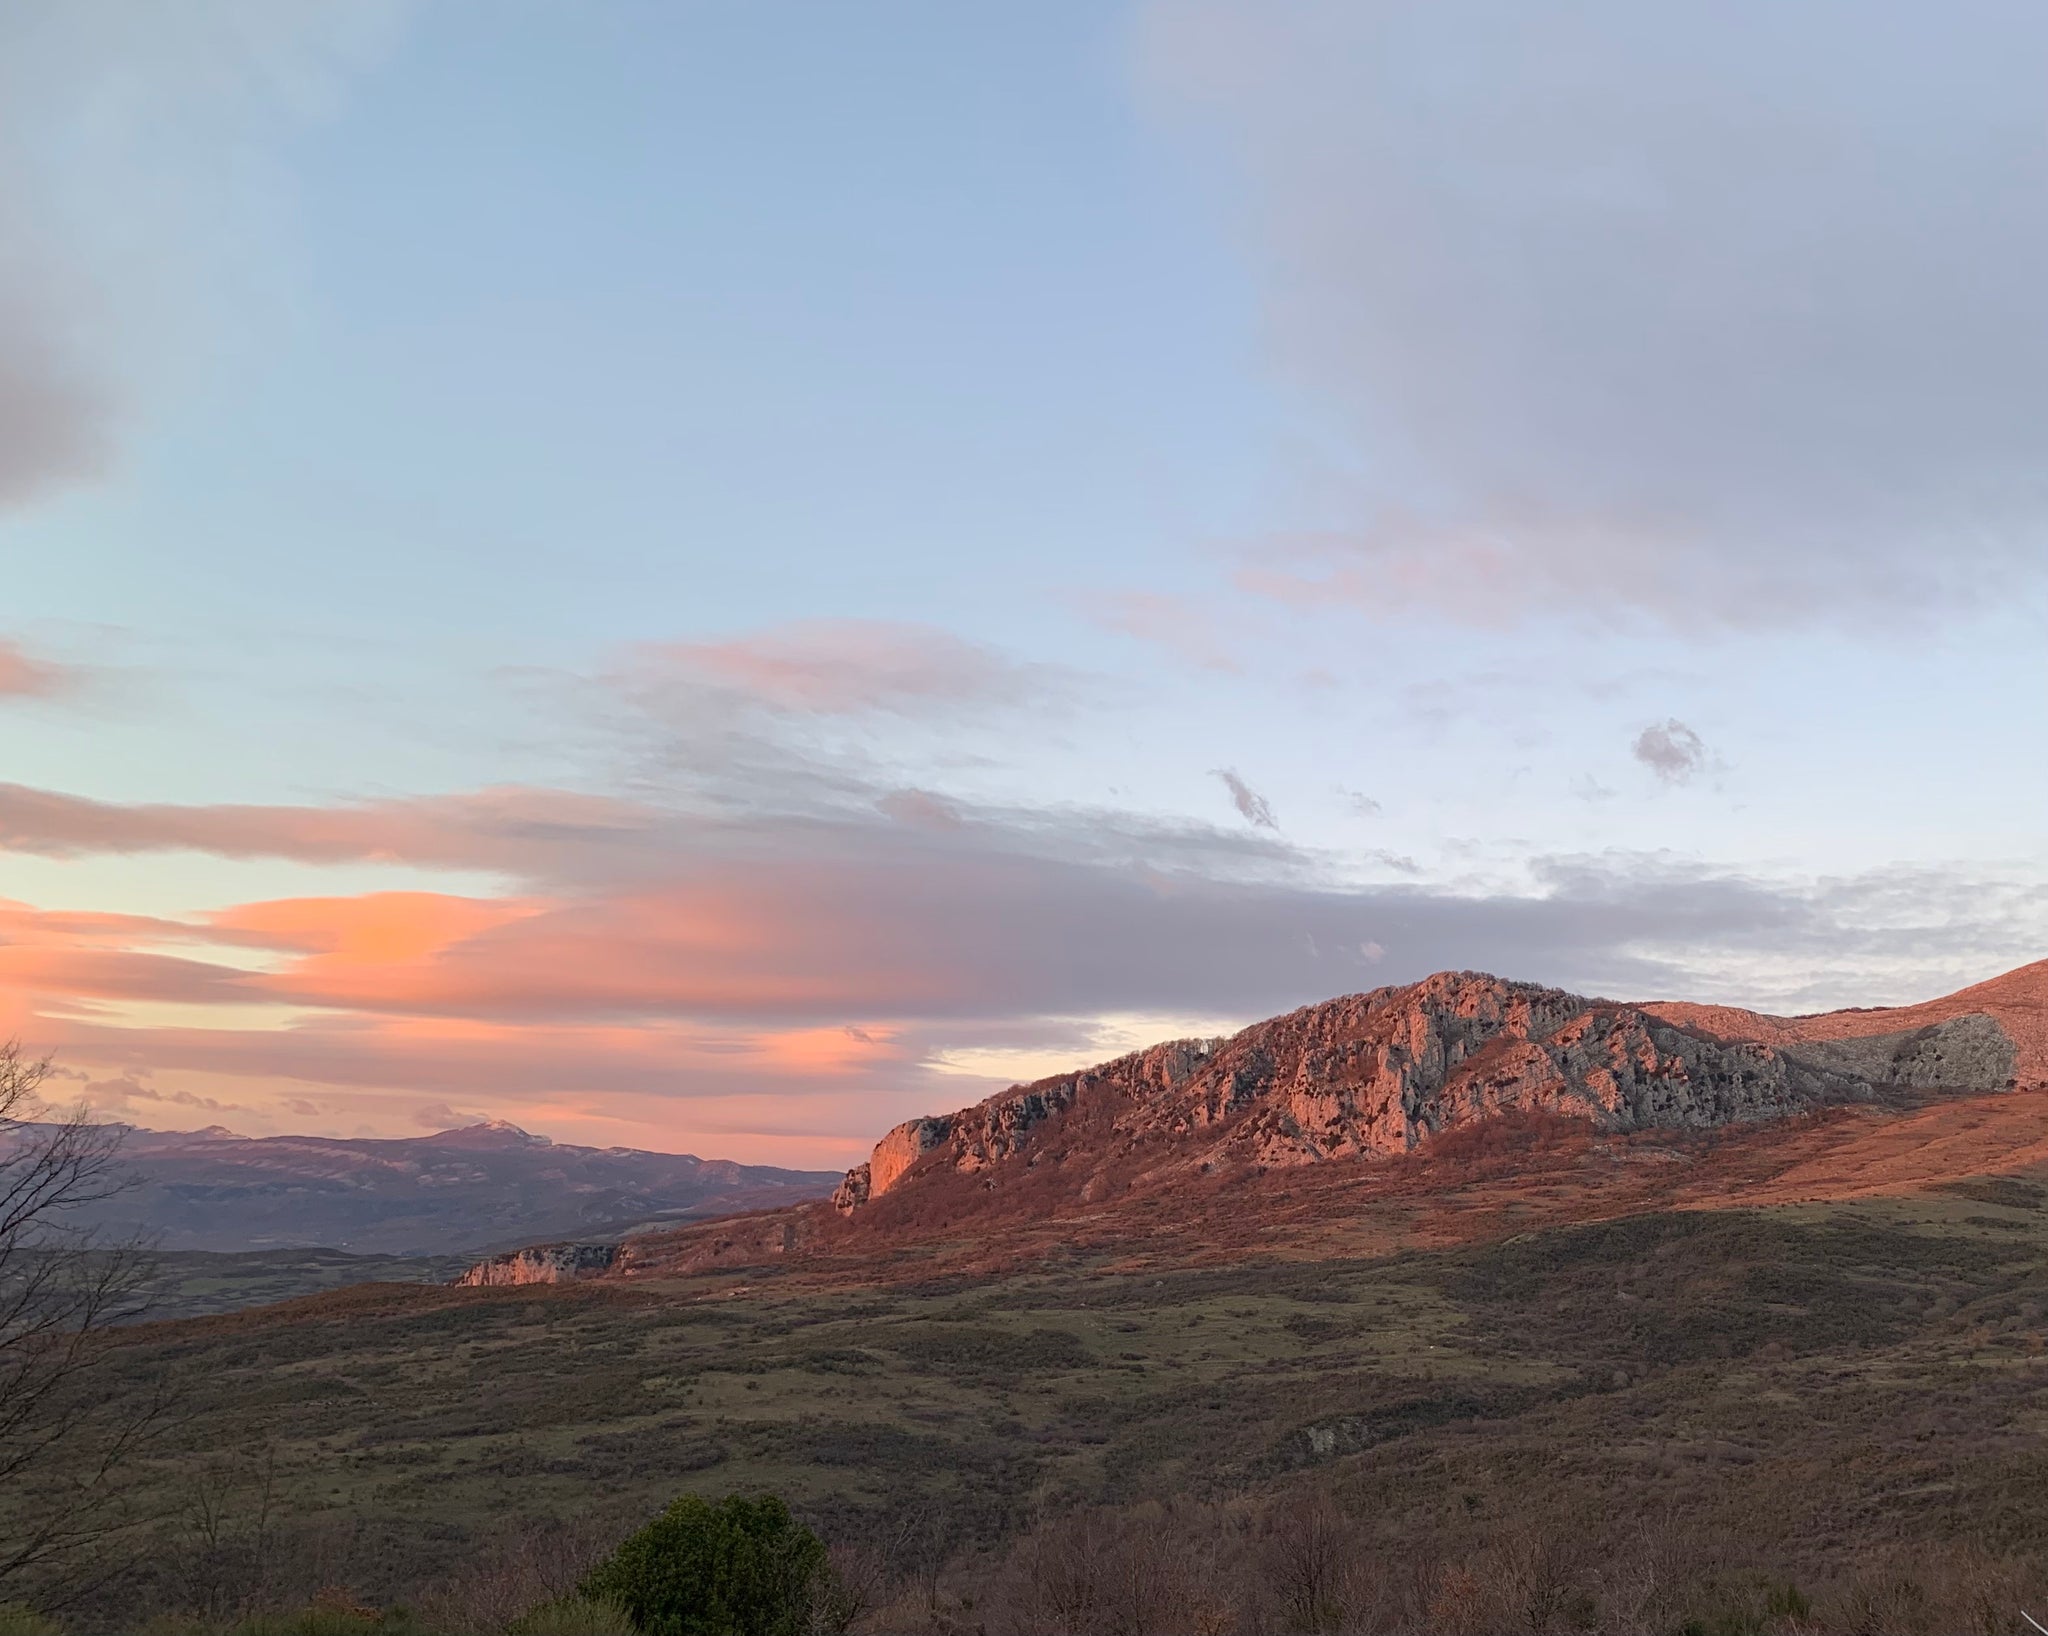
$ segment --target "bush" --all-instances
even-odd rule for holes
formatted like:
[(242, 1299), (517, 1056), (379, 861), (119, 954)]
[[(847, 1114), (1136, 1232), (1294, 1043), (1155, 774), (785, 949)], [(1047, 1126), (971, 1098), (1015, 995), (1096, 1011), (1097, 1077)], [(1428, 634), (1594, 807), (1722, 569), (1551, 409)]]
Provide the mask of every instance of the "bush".
[(695, 1496), (680, 1497), (665, 1512), (622, 1543), (578, 1588), (582, 1597), (615, 1602), (627, 1612), (645, 1636), (803, 1636), (815, 1598), (829, 1572), (825, 1548), (815, 1535), (795, 1521), (783, 1501), (771, 1495), (751, 1500), (734, 1494), (715, 1506)]
[(625, 1610), (616, 1601), (565, 1598), (543, 1604), (507, 1626), (508, 1636), (639, 1636), (639, 1628)]
[(60, 1636), (61, 1626), (20, 1604), (9, 1603), (0, 1606), (0, 1636)]

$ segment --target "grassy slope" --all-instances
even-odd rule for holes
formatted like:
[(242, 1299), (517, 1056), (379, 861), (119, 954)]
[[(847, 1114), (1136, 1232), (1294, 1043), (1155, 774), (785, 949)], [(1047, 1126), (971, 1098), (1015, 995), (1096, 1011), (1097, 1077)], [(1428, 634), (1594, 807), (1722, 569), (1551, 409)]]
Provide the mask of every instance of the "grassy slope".
[(416, 1257), (349, 1253), (330, 1249), (310, 1248), (231, 1253), (192, 1251), (160, 1252), (156, 1257), (158, 1272), (151, 1284), (148, 1317), (160, 1321), (222, 1313), (364, 1283), (446, 1283), (471, 1264), (467, 1256)]
[(1306, 1479), (1334, 1486), (1394, 1541), (1470, 1538), (1537, 1503), (1659, 1513), (1769, 1536), (1790, 1565), (1910, 1539), (1965, 1535), (1998, 1550), (2048, 1547), (2048, 1367), (2040, 1317), (2048, 1298), (2048, 1196), (2028, 1182), (1992, 1179), (1907, 1197), (1741, 1211), (1654, 1214), (1528, 1233), (1503, 1243), (1378, 1257), (1139, 1273), (1102, 1271), (1087, 1260), (984, 1280), (823, 1290), (756, 1273), (590, 1286), (495, 1291), (373, 1286), (143, 1332), (122, 1365), (138, 1383), (174, 1370), (188, 1410), (148, 1473), (152, 1502), (172, 1511), (196, 1464), (273, 1449), (284, 1508), (387, 1538), (366, 1591), (396, 1596), (507, 1514), (646, 1513), (680, 1490), (777, 1489), (842, 1535), (906, 1506), (937, 1507), (984, 1539), (1018, 1525), (1038, 1504), (1277, 1490)]

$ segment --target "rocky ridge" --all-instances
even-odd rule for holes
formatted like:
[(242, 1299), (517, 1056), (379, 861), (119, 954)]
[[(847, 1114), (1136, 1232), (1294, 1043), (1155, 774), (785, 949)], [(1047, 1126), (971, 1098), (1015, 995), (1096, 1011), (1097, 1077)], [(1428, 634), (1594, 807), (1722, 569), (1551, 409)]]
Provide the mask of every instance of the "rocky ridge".
[(619, 1258), (620, 1246), (616, 1243), (538, 1245), (489, 1258), (469, 1267), (453, 1281), (459, 1286), (493, 1287), (568, 1282), (599, 1275), (609, 1270)]
[[(1417, 983), (1339, 998), (1257, 1024), (1229, 1038), (1172, 1041), (1095, 1067), (1015, 1087), (963, 1111), (911, 1120), (890, 1130), (833, 1194), (836, 1210), (849, 1216), (922, 1174), (981, 1175), (988, 1186), (1037, 1163), (1044, 1129), (1079, 1108), (1107, 1121), (1100, 1150), (1163, 1180), (1175, 1170), (1209, 1172), (1237, 1164), (1280, 1167), (1410, 1151), (1443, 1132), (1508, 1112), (1563, 1114), (1608, 1130), (1706, 1128), (1775, 1118), (1831, 1103), (1866, 1100), (1891, 1087), (2001, 1090), (2030, 1065), (2026, 1013), (2008, 1004), (1961, 1005), (1974, 990), (1927, 1007), (1785, 1020), (1722, 1008), (1626, 1005), (1473, 972), (1443, 972)], [(2023, 998), (2042, 989), (2047, 962), (2013, 975)]]

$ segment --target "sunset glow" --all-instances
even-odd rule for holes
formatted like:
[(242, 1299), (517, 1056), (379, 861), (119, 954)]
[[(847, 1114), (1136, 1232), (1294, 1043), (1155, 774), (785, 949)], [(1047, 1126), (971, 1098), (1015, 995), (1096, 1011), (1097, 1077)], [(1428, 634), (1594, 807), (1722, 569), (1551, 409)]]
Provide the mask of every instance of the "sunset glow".
[(1339, 8), (1204, 4), (961, 9), (881, 48), (851, 7), (789, 30), (747, 8), (509, 13), (481, 71), (457, 7), (198, 5), (118, 46), (82, 6), (0, 35), (0, 201), (30, 230), (0, 253), (0, 1032), (57, 1055), (62, 1093), (149, 1128), (399, 1135), (501, 1117), (560, 1138), (818, 1167), (851, 1163), (891, 1124), (1033, 1075), (1442, 969), (1483, 968), (1624, 998), (1673, 994), (1788, 1011), (1931, 996), (2039, 956), (2048, 935), (2048, 647), (2040, 471), (2048, 244), (2037, 197), (1950, 185), (2041, 157), (2029, 48), (1929, 89), (1950, 124), (1938, 150), (1880, 89), (1953, 40), (1813, 30), (1766, 55), (1811, 90), (1758, 174), (1738, 163), (1784, 85), (1701, 24), (1601, 35), (1566, 82), (1517, 68), (1524, 21), (1488, 12), (1466, 77), (1427, 68), (1470, 34), (1424, 7), (1383, 37)]

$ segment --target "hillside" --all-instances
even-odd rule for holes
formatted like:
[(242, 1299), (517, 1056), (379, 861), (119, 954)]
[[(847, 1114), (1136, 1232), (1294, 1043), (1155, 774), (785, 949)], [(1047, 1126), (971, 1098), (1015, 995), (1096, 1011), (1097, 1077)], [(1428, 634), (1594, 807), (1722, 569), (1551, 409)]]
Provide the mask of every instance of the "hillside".
[[(1510, 1553), (1573, 1592), (1605, 1600), (1642, 1581), (1736, 1598), (1782, 1580), (1852, 1600), (1943, 1570), (1959, 1540), (1979, 1554), (1952, 1566), (1982, 1578), (2048, 1550), (2038, 1426), (2048, 1403), (2041, 1330), (2048, 1217), (2040, 1174), (1843, 1205), (1643, 1214), (1395, 1255), (1278, 1256), (1254, 1241), (1225, 1264), (1130, 1266), (1121, 1245), (1068, 1243), (1017, 1273), (951, 1278), (912, 1248), (830, 1281), (773, 1268), (517, 1289), (374, 1286), (138, 1332), (119, 1358), (119, 1389), (141, 1396), (174, 1377), (184, 1393), (165, 1444), (138, 1474), (137, 1509), (176, 1519), (196, 1464), (232, 1487), (229, 1526), (263, 1534), (301, 1601), (335, 1584), (368, 1602), (412, 1601), (474, 1565), (544, 1548), (569, 1518), (618, 1536), (679, 1493), (777, 1492), (912, 1602), (877, 1609), (860, 1630), (1300, 1629), (1284, 1620), (1142, 1626), (992, 1620), (1009, 1581), (1073, 1561), (1028, 1531), (1076, 1508), (1091, 1540), (1141, 1529), (1175, 1548), (1206, 1551), (1205, 1516), (1230, 1540), (1292, 1539), (1330, 1498), (1366, 1521), (1355, 1553), (1375, 1581), (1394, 1588)], [(172, 1521), (101, 1629), (133, 1629), (135, 1609), (176, 1604), (184, 1541)], [(1624, 1608), (1609, 1624), (1500, 1615), (1393, 1629), (1685, 1629), (1684, 1618), (1639, 1619)], [(1456, 1187), (1463, 1167), (1427, 1155), (1387, 1170)], [(1817, 1628), (1721, 1617), (1710, 1599), (1694, 1628), (1780, 1632)], [(1819, 1625), (1824, 1630), (2011, 1629), (1929, 1620)], [(1345, 1171), (1325, 1165), (1267, 1175), (1280, 1186)], [(0, 1492), (0, 1529), (33, 1494)]]
[(361, 1255), (436, 1256), (472, 1254), (549, 1237), (621, 1233), (636, 1226), (789, 1204), (828, 1193), (837, 1176), (620, 1148), (599, 1149), (551, 1142), (500, 1122), (413, 1138), (239, 1137), (216, 1127), (194, 1133), (128, 1132), (122, 1153), (135, 1185), (89, 1211), (91, 1221), (116, 1231), (153, 1234), (168, 1251), (238, 1252), (324, 1247)]
[(1858, 1008), (1794, 1017), (1780, 1017), (1727, 1007), (1674, 1002), (1654, 1003), (1643, 1008), (1659, 1017), (1723, 1039), (1757, 1041), (1789, 1049), (1837, 1047), (1851, 1042), (1905, 1038), (1972, 1018), (1983, 1018), (2014, 1048), (2013, 1076), (2020, 1085), (2048, 1088), (2048, 961), (2039, 961), (1931, 1001), (1897, 1008)]
[(2048, 1160), (2048, 1097), (2025, 1042), (2048, 987), (2048, 962), (1921, 1006), (1782, 1020), (1744, 1012), (1616, 1003), (1474, 973), (1451, 973), (1308, 1007), (1220, 1039), (1171, 1042), (1092, 1068), (1014, 1087), (969, 1108), (899, 1124), (842, 1183), (831, 1201), (647, 1236), (622, 1250), (603, 1276), (625, 1278), (772, 1263), (824, 1279), (853, 1275), (915, 1245), (928, 1265), (987, 1270), (1021, 1265), (1079, 1243), (1114, 1251), (1128, 1263), (1218, 1263), (1256, 1253), (1381, 1254), (1406, 1245), (1481, 1241), (1525, 1229), (1673, 1207), (1708, 1209), (1884, 1194)]
[[(1792, 1022), (1715, 1009), (1711, 1028), (1688, 1008), (1621, 1004), (1461, 971), (1322, 1003), (1251, 1027), (1228, 1039), (1175, 1041), (1097, 1067), (1015, 1088), (959, 1113), (910, 1121), (885, 1134), (868, 1163), (850, 1172), (834, 1201), (847, 1214), (941, 1169), (985, 1176), (993, 1189), (1034, 1165), (1047, 1121), (1092, 1104), (1107, 1108), (1107, 1127), (1076, 1195), (1085, 1201), (1126, 1173), (1134, 1184), (1250, 1164), (1268, 1168), (1410, 1153), (1445, 1132), (1504, 1114), (1543, 1113), (1581, 1119), (1604, 1131), (1706, 1129), (1765, 1120), (1903, 1089), (2000, 1090), (2013, 1079), (2018, 1048), (1997, 1016), (1958, 997), (1907, 1013), (1858, 1012)], [(2019, 991), (2038, 996), (2048, 964), (2017, 974)]]

